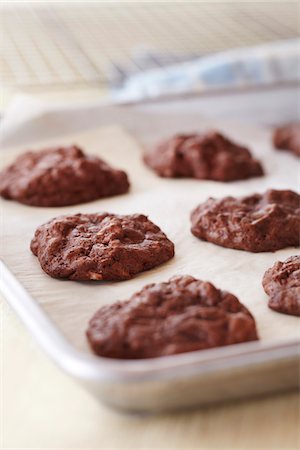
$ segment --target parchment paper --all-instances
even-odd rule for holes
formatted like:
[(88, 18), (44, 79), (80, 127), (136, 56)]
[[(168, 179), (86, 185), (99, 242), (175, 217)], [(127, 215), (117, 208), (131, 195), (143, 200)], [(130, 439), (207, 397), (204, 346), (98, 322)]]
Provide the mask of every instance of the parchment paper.
[[(128, 194), (76, 206), (60, 208), (35, 208), (8, 201), (0, 200), (3, 213), (3, 236), (1, 250), (3, 260), (70, 342), (81, 350), (90, 351), (85, 338), (85, 332), (88, 320), (97, 309), (106, 303), (125, 299), (148, 283), (164, 281), (177, 274), (188, 274), (212, 282), (218, 287), (232, 292), (248, 307), (255, 317), (261, 340), (280, 341), (299, 337), (299, 319), (271, 311), (267, 306), (267, 297), (261, 286), (261, 280), (265, 270), (278, 260), (282, 260), (297, 253), (297, 249), (290, 248), (272, 253), (256, 254), (223, 248), (197, 239), (190, 232), (190, 211), (209, 196), (242, 195), (254, 192), (262, 192), (269, 187), (297, 189), (297, 173), (300, 165), (293, 155), (273, 150), (270, 141), (270, 130), (258, 127), (250, 128), (231, 123), (199, 121), (198, 117), (178, 116), (169, 117), (147, 114), (139, 114), (131, 121), (130, 132), (118, 125), (102, 127), (86, 132), (33, 144), (30, 148), (37, 149), (53, 144), (61, 145), (75, 143), (91, 153), (98, 154), (115, 166), (128, 171), (132, 187)], [(55, 216), (66, 213), (106, 211), (123, 214), (144, 213), (161, 228), (175, 244), (177, 254), (173, 260), (155, 269), (143, 273), (131, 280), (123, 282), (78, 282), (52, 279), (41, 270), (38, 260), (30, 251), (29, 244), (37, 226)], [(255, 155), (261, 159), (267, 176), (242, 182), (222, 183), (203, 181), (161, 179), (144, 166), (141, 159), (143, 147), (151, 145), (154, 141), (175, 131), (186, 132), (203, 129), (216, 128), (225, 132), (230, 137), (249, 146)], [(27, 148), (2, 149), (1, 158), (2, 167), (13, 160), (16, 154)]]

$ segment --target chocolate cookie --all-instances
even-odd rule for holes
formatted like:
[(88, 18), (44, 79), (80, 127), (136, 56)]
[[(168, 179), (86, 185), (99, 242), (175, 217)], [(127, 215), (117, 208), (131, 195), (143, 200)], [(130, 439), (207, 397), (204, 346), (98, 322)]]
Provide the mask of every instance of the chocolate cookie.
[(277, 128), (274, 133), (273, 138), (273, 143), (275, 147), (280, 150), (285, 150), (289, 151), (293, 153), (300, 158), (300, 123), (295, 123), (293, 124), (289, 124), (285, 126)]
[(226, 247), (254, 252), (261, 252), (272, 251), (291, 246), (300, 246), (300, 196), (295, 192), (288, 190), (268, 190), (263, 195), (257, 194), (239, 198), (227, 197), (220, 199), (210, 198), (194, 210), (191, 215), (192, 226), (191, 231), (198, 238)]
[(278, 261), (269, 269), (265, 272), (262, 283), (265, 291), (270, 297), (268, 304), (270, 308), (278, 312), (291, 315), (300, 316), (300, 256), (298, 255), (289, 258), (283, 262)]
[(38, 258), (42, 268), (48, 275), (57, 278), (65, 278), (73, 280), (128, 280), (138, 273), (152, 268), (166, 262), (174, 256), (174, 245), (159, 228), (145, 216), (137, 214), (124, 216), (105, 213), (100, 214), (80, 214), (57, 217), (38, 227), (31, 243), (31, 250)]
[(101, 198), (126, 193), (129, 188), (129, 183), (125, 172), (114, 169), (99, 158), (87, 155), (79, 148), (75, 146), (70, 147), (52, 148), (36, 152), (27, 152), (21, 155), (8, 167), (0, 173), (0, 195), (7, 199), (15, 200), (21, 203), (36, 206), (65, 206), (87, 202)]
[(248, 149), (233, 142), (217, 132), (209, 132), (209, 133), (185, 135), (177, 135), (161, 143), (151, 152), (144, 156), (144, 160), (148, 166), (152, 168), (159, 176), (172, 178), (181, 177), (220, 181), (229, 181), (240, 180), (263, 175), (263, 169), (259, 161), (253, 158)]
[(190, 276), (180, 276), (171, 278), (168, 282), (148, 285), (127, 300), (102, 307), (90, 320), (87, 332), (87, 336), (93, 350), (96, 354), (107, 357), (128, 359), (149, 358), (205, 349), (256, 340), (258, 338), (254, 319), (246, 307), (242, 305), (234, 295), (216, 288), (211, 283), (198, 280)]

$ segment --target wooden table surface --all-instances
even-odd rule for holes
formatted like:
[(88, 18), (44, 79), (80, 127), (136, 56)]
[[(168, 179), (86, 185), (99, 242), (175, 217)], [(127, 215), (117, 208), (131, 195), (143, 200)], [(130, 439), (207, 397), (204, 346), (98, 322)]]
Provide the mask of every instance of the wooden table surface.
[(97, 449), (140, 449), (282, 449), (300, 449), (299, 419), (300, 414), (298, 393), (292, 392), (266, 398), (221, 405), (187, 412), (154, 416), (138, 416), (122, 414), (107, 408), (100, 404), (71, 379), (63, 373), (41, 352), (9, 305), (1, 297), (2, 335), (2, 413), (3, 411), (1, 449), (34, 449), (38, 450)]

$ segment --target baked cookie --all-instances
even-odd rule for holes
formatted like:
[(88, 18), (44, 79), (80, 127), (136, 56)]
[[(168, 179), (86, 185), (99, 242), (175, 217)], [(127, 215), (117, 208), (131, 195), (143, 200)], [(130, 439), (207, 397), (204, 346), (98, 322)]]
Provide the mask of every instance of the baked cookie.
[(300, 123), (293, 123), (295, 124), (290, 124), (277, 128), (274, 132), (273, 137), (273, 141), (274, 147), (280, 150), (285, 150), (289, 151), (293, 153), (300, 158)]
[(81, 214), (62, 216), (53, 219), (37, 228), (31, 244), (31, 250), (38, 258), (42, 268), (48, 275), (57, 278), (65, 278), (73, 280), (128, 280), (138, 273), (152, 268), (166, 262), (174, 256), (174, 245), (159, 228), (144, 215), (118, 215), (103, 213), (101, 214)]
[(149, 358), (200, 350), (255, 340), (258, 338), (254, 319), (246, 307), (242, 305), (234, 295), (216, 288), (211, 283), (198, 280), (190, 276), (179, 276), (171, 278), (168, 282), (147, 285), (140, 291), (134, 294), (129, 300), (104, 306), (91, 318), (87, 332), (87, 337), (94, 352), (101, 356), (126, 359)]
[(263, 252), (272, 251), (291, 246), (300, 246), (300, 196), (295, 192), (288, 190), (269, 190), (262, 194), (255, 194), (241, 198), (227, 197), (220, 199), (210, 198), (194, 210), (191, 215), (192, 226), (191, 231), (197, 237), (221, 246), (253, 252)]
[(173, 178), (186, 177), (200, 179), (230, 182), (231, 181), (240, 180), (263, 175), (263, 169), (259, 161), (253, 158), (248, 149), (233, 142), (221, 134), (216, 132), (210, 132), (201, 134), (177, 135), (167, 140), (162, 142), (151, 152), (147, 153), (144, 157), (144, 162), (160, 176)]
[(279, 261), (275, 263), (272, 267), (265, 272), (262, 283), (265, 291), (270, 297), (268, 304), (270, 308), (278, 312), (291, 315), (300, 316), (300, 256), (296, 255), (289, 258), (283, 262)]
[(0, 173), (0, 196), (29, 205), (47, 207), (72, 205), (91, 201), (101, 198), (125, 193), (130, 188), (126, 172), (114, 169), (99, 158), (85, 154), (81, 149), (75, 146), (52, 148), (34, 152), (29, 151), (21, 155), (8, 167)]

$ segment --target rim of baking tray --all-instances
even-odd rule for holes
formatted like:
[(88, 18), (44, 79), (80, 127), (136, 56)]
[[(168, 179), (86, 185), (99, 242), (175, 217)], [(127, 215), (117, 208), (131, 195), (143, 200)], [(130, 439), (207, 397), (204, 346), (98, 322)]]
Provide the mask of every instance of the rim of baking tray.
[(262, 342), (258, 341), (233, 345), (226, 347), (197, 351), (181, 354), (141, 360), (116, 360), (82, 352), (73, 347), (61, 333), (52, 321), (16, 278), (4, 263), (0, 260), (0, 275), (1, 281), (0, 290), (20, 317), (38, 343), (57, 365), (67, 372), (81, 379), (116, 382), (120, 381), (125, 382), (160, 379), (169, 379), (177, 377), (183, 374), (208, 374), (219, 370), (226, 371), (234, 368), (273, 363), (280, 360), (294, 359), (300, 357), (300, 332), (299, 338), (279, 343)]

